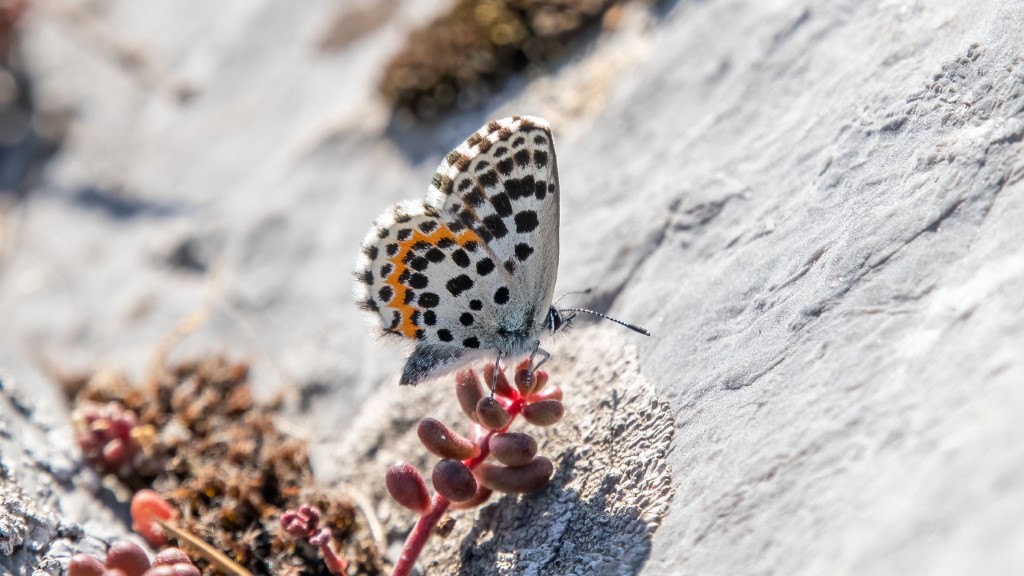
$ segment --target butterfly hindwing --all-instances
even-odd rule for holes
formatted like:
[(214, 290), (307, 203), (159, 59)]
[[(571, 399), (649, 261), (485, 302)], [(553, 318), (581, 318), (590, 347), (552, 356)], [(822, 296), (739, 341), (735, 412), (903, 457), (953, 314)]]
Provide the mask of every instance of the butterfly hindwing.
[(476, 314), (483, 311), (483, 301), (477, 302), (471, 296), (484, 271), (491, 274), (496, 265), (482, 248), (482, 241), (476, 233), (455, 219), (445, 217), (429, 207), (412, 202), (398, 203), (383, 216), (364, 242), (364, 259), (355, 275), (363, 286), (362, 301), (364, 307), (376, 312), (386, 333), (426, 342), (473, 347), (471, 328), (476, 322)]

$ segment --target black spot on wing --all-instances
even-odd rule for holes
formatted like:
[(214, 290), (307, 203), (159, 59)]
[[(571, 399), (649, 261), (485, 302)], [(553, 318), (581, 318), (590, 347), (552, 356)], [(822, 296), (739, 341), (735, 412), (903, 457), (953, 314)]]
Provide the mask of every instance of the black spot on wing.
[(534, 251), (533, 247), (526, 243), (518, 243), (514, 249), (516, 258), (521, 262), (524, 262)]
[(514, 162), (512, 158), (506, 158), (501, 160), (496, 164), (496, 168), (499, 173), (505, 176), (509, 175), (512, 171), (514, 166)]
[(460, 267), (464, 268), (470, 266), (471, 261), (464, 249), (460, 248), (454, 251), (451, 256), (454, 263)]
[(482, 190), (477, 186), (475, 186), (472, 191), (464, 195), (463, 198), (466, 202), (475, 207), (478, 207), (484, 204), (485, 200), (485, 197)]
[(480, 184), (485, 187), (491, 187), (496, 186), (498, 181), (498, 175), (494, 170), (490, 170), (480, 175), (479, 180)]
[(423, 308), (431, 308), (435, 307), (439, 304), (440, 300), (439, 296), (437, 294), (430, 292), (424, 292), (419, 296), (418, 300), (418, 304)]
[[(484, 218), (483, 223), (486, 227), (487, 231), (495, 238), (500, 239), (507, 235), (509, 232), (501, 216), (493, 214)], [(522, 212), (516, 215), (517, 226), (518, 225), (519, 217), (524, 213)], [(532, 213), (535, 221), (536, 219), (536, 214), (531, 211), (526, 211)], [(535, 223), (533, 227), (537, 227)]]
[(496, 304), (502, 305), (508, 302), (510, 297), (509, 289), (503, 285), (495, 291), (493, 299)]
[(546, 166), (548, 162), (548, 155), (546, 151), (540, 150), (535, 150), (533, 154), (533, 159), (534, 165), (538, 168), (542, 168)]
[(516, 165), (521, 168), (528, 166), (530, 163), (530, 158), (531, 156), (529, 150), (523, 149), (516, 152), (513, 156)]
[(472, 288), (474, 284), (473, 280), (466, 274), (461, 274), (451, 279), (446, 283), (446, 287), (453, 296), (458, 296), (463, 292)]
[(547, 183), (542, 180), (538, 180), (535, 184), (535, 189), (534, 194), (538, 200), (543, 200), (547, 193)]
[(505, 192), (501, 192), (491, 197), (490, 200), (492, 205), (499, 216), (504, 217), (510, 216), (513, 212), (512, 204), (510, 199), (510, 195)]
[(427, 260), (434, 263), (438, 263), (442, 262), (445, 258), (444, 252), (440, 249), (436, 247), (432, 247), (426, 252), (425, 256)]
[(486, 257), (477, 262), (476, 267), (477, 273), (482, 277), (489, 275), (494, 269), (495, 265), (492, 259), (488, 257)]
[(518, 200), (534, 194), (534, 178), (531, 174), (520, 178), (510, 178), (504, 182), (505, 192), (511, 200)]
[(536, 229), (539, 224), (539, 220), (536, 212), (532, 210), (523, 210), (515, 215), (516, 232), (525, 233), (531, 232)]

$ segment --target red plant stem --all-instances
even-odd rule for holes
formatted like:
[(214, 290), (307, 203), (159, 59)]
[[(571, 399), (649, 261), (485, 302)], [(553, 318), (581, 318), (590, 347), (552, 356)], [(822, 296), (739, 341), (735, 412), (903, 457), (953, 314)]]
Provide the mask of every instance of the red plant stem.
[(319, 546), (322, 557), (330, 572), (335, 575), (342, 576), (346, 574), (348, 566), (348, 562), (344, 559), (338, 556), (329, 545), (329, 541), (323, 541)]
[(450, 505), (449, 501), (438, 493), (433, 499), (431, 508), (426, 514), (422, 515), (406, 540), (403, 550), (392, 572), (392, 576), (407, 576), (411, 573), (417, 559), (426, 543), (433, 528), (445, 513)]
[[(451, 503), (439, 493), (433, 497), (431, 509), (420, 517), (417, 523), (407, 538), (401, 554), (392, 571), (392, 576), (409, 576), (433, 529), (448, 510)], [(464, 461), (465, 465), (473, 470), (489, 456), (489, 440), (497, 433), (507, 431), (516, 417), (520, 414), (525, 404), (525, 400), (517, 395), (510, 406), (506, 409), (510, 415), (509, 425), (499, 431), (491, 431), (478, 443), (481, 449), (478, 455)]]

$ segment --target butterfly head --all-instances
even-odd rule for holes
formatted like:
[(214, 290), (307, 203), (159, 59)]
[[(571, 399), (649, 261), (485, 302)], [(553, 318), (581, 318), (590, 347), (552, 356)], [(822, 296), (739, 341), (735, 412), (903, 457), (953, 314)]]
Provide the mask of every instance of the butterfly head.
[(561, 329), (569, 325), (576, 314), (575, 312), (567, 316), (563, 316), (560, 310), (553, 306), (551, 306), (545, 321), (544, 326), (553, 334), (557, 332)]

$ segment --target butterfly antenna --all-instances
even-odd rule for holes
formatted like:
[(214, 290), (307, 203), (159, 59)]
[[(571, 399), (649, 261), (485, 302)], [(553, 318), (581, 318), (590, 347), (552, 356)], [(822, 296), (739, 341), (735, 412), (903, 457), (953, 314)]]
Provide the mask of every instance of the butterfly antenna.
[(601, 313), (587, 309), (577, 308), (569, 308), (565, 309), (559, 309), (559, 312), (582, 312), (598, 316), (603, 319), (609, 320), (641, 334), (648, 336), (652, 336), (649, 331), (641, 327), (621, 321)]
[(565, 292), (552, 302), (552, 306), (553, 306), (566, 296), (580, 294), (589, 294), (592, 290), (591, 288), (587, 288), (587, 289), (575, 291)]

